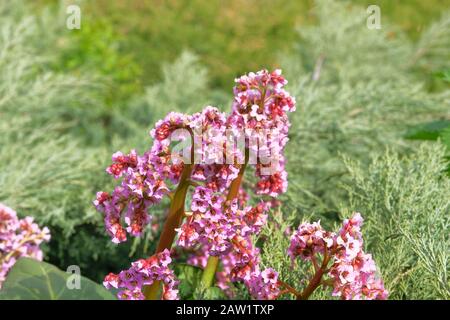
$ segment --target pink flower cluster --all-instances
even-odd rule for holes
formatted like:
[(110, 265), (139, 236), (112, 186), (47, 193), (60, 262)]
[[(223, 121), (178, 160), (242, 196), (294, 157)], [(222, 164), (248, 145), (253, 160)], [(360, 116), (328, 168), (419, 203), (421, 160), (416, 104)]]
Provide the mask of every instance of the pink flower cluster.
[(293, 261), (297, 256), (304, 260), (309, 260), (318, 253), (323, 254), (325, 249), (326, 248), (330, 248), (333, 244), (333, 234), (329, 233), (322, 229), (320, 222), (316, 222), (312, 223), (302, 223), (299, 227), (297, 231), (292, 235), (291, 240), (290, 246), (287, 252)]
[(117, 295), (119, 299), (126, 300), (143, 300), (145, 297), (142, 289), (144, 285), (150, 285), (154, 283), (154, 281), (161, 281), (163, 285), (163, 292), (162, 299), (167, 300), (173, 300), (178, 299), (178, 282), (175, 278), (174, 272), (168, 267), (172, 260), (170, 256), (169, 250), (166, 250), (155, 255), (147, 259), (141, 259), (132, 263), (131, 269), (121, 271), (118, 275), (111, 273), (106, 276), (103, 283), (105, 287), (109, 289), (112, 288), (121, 289)]
[(259, 249), (253, 246), (250, 236), (258, 234), (262, 226), (266, 223), (268, 206), (266, 203), (262, 202), (253, 207), (249, 206), (239, 210), (237, 198), (232, 201), (226, 201), (219, 195), (204, 187), (197, 187), (194, 192), (191, 205), (192, 213), (179, 230), (178, 246), (189, 248), (201, 248), (198, 253), (192, 256), (189, 260), (190, 264), (205, 267), (208, 256), (217, 256), (221, 258), (222, 270), (217, 273), (218, 286), (230, 296), (233, 294), (228, 283), (240, 281), (244, 283), (252, 296), (256, 299), (275, 299), (279, 293), (279, 288), (277, 279), (278, 274), (271, 269), (260, 271), (259, 262)]
[(5, 280), (8, 272), (20, 257), (30, 257), (38, 260), (42, 260), (43, 256), (42, 252), (39, 247), (43, 241), (49, 242), (50, 238), (49, 228), (45, 227), (40, 229), (38, 225), (34, 223), (32, 217), (26, 217), (22, 219), (18, 219), (16, 212), (10, 208), (0, 203), (0, 288)]
[(356, 213), (350, 219), (346, 219), (336, 238), (337, 251), (334, 259), (334, 263), (331, 268), (330, 274), (334, 280), (334, 288), (333, 295), (341, 297), (343, 299), (378, 299), (387, 299), (388, 293), (384, 286), (383, 281), (377, 276), (375, 263), (370, 254), (363, 253), (363, 238), (360, 230), (363, 220), (360, 214)]
[(245, 282), (250, 294), (257, 300), (274, 300), (279, 296), (280, 292), (279, 284), (278, 279), (278, 273), (271, 268), (267, 268), (261, 272), (257, 272), (253, 273), (249, 281)]
[[(170, 112), (164, 120), (159, 121), (151, 132), (154, 142), (153, 147), (142, 156), (137, 155), (133, 149), (127, 156), (120, 152), (115, 153), (112, 158), (113, 164), (105, 170), (116, 178), (122, 178), (120, 185), (110, 194), (106, 192), (98, 192), (94, 204), (97, 210), (105, 214), (105, 226), (114, 243), (118, 243), (126, 241), (127, 232), (133, 236), (140, 236), (145, 228), (151, 220), (148, 210), (152, 206), (160, 202), (162, 198), (170, 192), (169, 183), (177, 184), (185, 163), (170, 160), (176, 159), (177, 154), (172, 154), (170, 147), (171, 140), (169, 138), (172, 132), (178, 129), (186, 129), (188, 132), (200, 128), (208, 129), (213, 128), (224, 128), (224, 115), (219, 113), (217, 109), (212, 107), (208, 107), (202, 112), (191, 116)], [(191, 176), (192, 181), (202, 181), (214, 191), (222, 191), (226, 189), (237, 175), (239, 170), (233, 165), (197, 165)], [(208, 146), (217, 144), (203, 138), (203, 143), (200, 147), (203, 157), (210, 157), (213, 153), (206, 150)], [(180, 139), (189, 138), (184, 135), (185, 131), (181, 131)], [(126, 227), (121, 223), (125, 221)]]
[(237, 198), (231, 201), (225, 201), (221, 194), (214, 194), (212, 190), (205, 187), (198, 186), (194, 191), (191, 205), (192, 213), (178, 231), (179, 237), (177, 242), (179, 246), (190, 248), (200, 245), (208, 248), (208, 255), (219, 256), (233, 249), (233, 241), (238, 237), (246, 237), (252, 234), (259, 233), (261, 227), (265, 224), (267, 217), (266, 213), (267, 207), (263, 202), (254, 207), (248, 207), (239, 210)]
[[(174, 184), (178, 183), (179, 175), (183, 168), (185, 163), (195, 163), (191, 174), (190, 179), (201, 183), (215, 192), (224, 192), (239, 173), (239, 169), (236, 163), (243, 162), (243, 153), (235, 146), (227, 146), (226, 141), (228, 127), (226, 121), (226, 115), (214, 107), (206, 106), (203, 111), (192, 115), (185, 115), (171, 112), (165, 119), (159, 121), (151, 132), (151, 135), (155, 140), (152, 150), (154, 166), (162, 176), (171, 180)], [(189, 147), (182, 150), (188, 150), (188, 156), (180, 155), (169, 148), (174, 139), (182, 141), (189, 140)], [(226, 163), (227, 155), (234, 160), (231, 164)]]
[[(262, 139), (263, 143), (257, 143), (259, 154), (270, 154), (270, 165), (261, 160), (256, 166), (256, 174), (259, 179), (255, 186), (257, 194), (268, 195), (275, 197), (287, 191), (287, 173), (285, 169), (285, 160), (283, 150), (288, 140), (288, 132), (290, 124), (286, 113), (295, 111), (295, 99), (283, 87), (288, 83), (281, 75), (281, 70), (276, 70), (270, 74), (266, 69), (255, 73), (250, 73), (235, 80), (236, 84), (234, 88), (234, 100), (231, 115), (228, 120), (235, 128), (245, 128), (247, 142), (253, 141), (255, 132), (269, 132), (269, 136)], [(248, 144), (250, 149), (255, 148), (257, 144)]]
[[(113, 155), (113, 164), (107, 168), (107, 172), (117, 178), (123, 177), (121, 184), (115, 188), (111, 194), (104, 192), (98, 192), (94, 204), (99, 211), (105, 213), (105, 226), (114, 243), (119, 243), (125, 241), (127, 232), (134, 236), (140, 236), (146, 226), (150, 223), (151, 218), (148, 214), (149, 207), (161, 200), (169, 191), (163, 176), (161, 172), (156, 171), (152, 161), (152, 155), (149, 151), (142, 156), (138, 156), (134, 150), (127, 155), (118, 152)], [(126, 228), (122, 224), (122, 220), (126, 223)]]
[(332, 265), (329, 270), (329, 274), (333, 281), (333, 295), (341, 297), (343, 299), (386, 299), (388, 294), (384, 287), (382, 280), (376, 274), (377, 270), (374, 262), (370, 254), (363, 253), (363, 240), (361, 230), (363, 219), (359, 213), (355, 213), (351, 218), (345, 220), (343, 226), (338, 234), (327, 232), (321, 227), (319, 222), (301, 224), (296, 232), (292, 235), (288, 253), (292, 260), (299, 257), (303, 260), (308, 261), (313, 260), (318, 261), (318, 254), (322, 254), (322, 260), (332, 261)]
[[(233, 282), (242, 282), (247, 288), (249, 293), (254, 299), (261, 300), (272, 300), (277, 298), (280, 293), (280, 285), (278, 279), (278, 273), (271, 268), (267, 268), (261, 271), (260, 266), (259, 249), (254, 247), (250, 239), (241, 237), (235, 239), (234, 248), (225, 254), (221, 255), (221, 270), (216, 272), (217, 286), (223, 290), (228, 297), (232, 298), (236, 295), (230, 284)], [(207, 247), (203, 247), (188, 259), (189, 264), (200, 267), (205, 267), (208, 259), (208, 252)]]
[[(277, 290), (272, 278), (268, 280), (270, 272), (263, 273), (259, 271), (257, 256), (259, 252), (251, 243), (250, 235), (257, 234), (266, 221), (269, 201), (252, 207), (245, 207), (247, 195), (243, 189), (235, 199), (226, 202), (226, 194), (232, 183), (239, 175), (244, 163), (255, 166), (256, 181), (255, 190), (257, 194), (276, 197), (287, 190), (287, 176), (283, 151), (288, 139), (289, 124), (287, 113), (295, 110), (295, 100), (283, 88), (287, 83), (279, 70), (269, 73), (266, 69), (255, 73), (251, 73), (235, 80), (234, 97), (232, 112), (228, 115), (211, 106), (206, 107), (203, 111), (192, 115), (171, 112), (163, 119), (157, 122), (150, 134), (153, 139), (153, 146), (141, 157), (134, 150), (127, 154), (118, 152), (113, 155), (112, 162), (106, 171), (121, 182), (111, 193), (98, 192), (94, 205), (104, 216), (106, 228), (114, 243), (126, 241), (127, 235), (140, 236), (151, 220), (148, 211), (164, 197), (173, 191), (175, 185), (179, 184), (185, 168), (192, 168), (188, 177), (183, 176), (183, 182), (199, 185), (192, 194), (191, 208), (192, 212), (178, 230), (178, 245), (187, 248), (200, 248), (205, 254), (222, 257), (225, 270), (229, 267), (234, 275), (231, 280), (245, 282), (256, 297), (274, 297)], [(175, 150), (173, 141), (188, 142), (189, 147)], [(235, 142), (244, 140), (244, 150)], [(250, 159), (253, 153), (257, 159)]]
[[(115, 243), (126, 241), (126, 232), (138, 237), (150, 220), (147, 212), (149, 207), (159, 202), (169, 191), (168, 182), (177, 183), (184, 165), (182, 161), (171, 161), (178, 155), (170, 150), (172, 134), (180, 129), (179, 140), (194, 138), (194, 149), (192, 154), (196, 164), (191, 176), (192, 180), (202, 182), (213, 191), (223, 192), (238, 175), (239, 169), (234, 163), (243, 163), (244, 153), (235, 146), (226, 145), (227, 131), (231, 130), (235, 135), (232, 139), (238, 139), (240, 135), (246, 134), (246, 147), (251, 148), (260, 148), (254, 153), (258, 155), (270, 150), (270, 164), (259, 161), (256, 165), (256, 174), (259, 179), (256, 185), (257, 193), (276, 197), (287, 190), (287, 174), (284, 167), (283, 149), (288, 139), (287, 134), (290, 125), (286, 113), (295, 110), (295, 99), (282, 88), (287, 82), (278, 70), (271, 73), (264, 70), (257, 73), (251, 73), (235, 80), (237, 84), (234, 89), (235, 96), (232, 113), (228, 117), (216, 108), (207, 106), (202, 112), (192, 115), (170, 112), (165, 119), (158, 121), (150, 134), (154, 139), (153, 147), (141, 157), (133, 149), (128, 155), (118, 151), (112, 157), (112, 164), (105, 170), (116, 179), (123, 178), (121, 184), (111, 193), (99, 192), (94, 203), (97, 209), (105, 214), (105, 222), (108, 232)], [(254, 145), (249, 143), (254, 137), (254, 132), (247, 129), (258, 130), (268, 129), (273, 139), (267, 139)], [(265, 175), (263, 171), (274, 164), (273, 173)], [(225, 161), (230, 155), (234, 160), (231, 165)], [(126, 224), (125, 229), (121, 223), (122, 219)]]

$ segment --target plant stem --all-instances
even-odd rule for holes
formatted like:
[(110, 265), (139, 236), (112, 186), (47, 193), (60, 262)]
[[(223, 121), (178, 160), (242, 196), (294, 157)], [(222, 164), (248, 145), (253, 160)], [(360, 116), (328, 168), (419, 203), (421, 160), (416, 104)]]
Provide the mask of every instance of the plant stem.
[[(156, 253), (162, 252), (166, 249), (170, 249), (176, 235), (175, 229), (179, 227), (184, 216), (184, 208), (187, 191), (189, 187), (189, 180), (191, 172), (193, 168), (193, 164), (186, 164), (181, 175), (179, 183), (172, 199), (167, 219), (165, 223), (157, 246)], [(144, 288), (144, 294), (147, 300), (153, 300), (158, 299), (160, 288), (160, 281), (155, 281), (153, 284)]]
[(247, 163), (246, 163), (241, 166), (240, 171), (238, 175), (235, 180), (231, 183), (229, 192), (228, 193), (226, 201), (227, 200), (232, 200), (237, 197), (241, 183), (242, 181), (246, 166)]
[(314, 291), (321, 283), (321, 281), (324, 271), (323, 269), (319, 269), (315, 274), (311, 280), (309, 284), (301, 294), (297, 296), (297, 300), (307, 300), (309, 297)]
[(288, 284), (282, 281), (279, 281), (279, 284), (285, 288), (286, 288), (286, 292), (283, 293), (290, 293), (296, 296), (298, 296), (302, 294), (300, 293), (294, 288)]
[(307, 300), (312, 293), (322, 284), (322, 276), (329, 271), (327, 271), (327, 266), (332, 255), (328, 255), (328, 250), (325, 246), (325, 249), (322, 263), (320, 267), (321, 268), (316, 269), (314, 276), (311, 279), (308, 285), (303, 291), (300, 295), (297, 295), (297, 300)]
[(192, 169), (192, 165), (186, 165), (182, 176), (179, 184), (176, 190), (170, 207), (168, 216), (163, 228), (158, 244), (156, 251), (156, 253), (162, 252), (166, 249), (170, 249), (174, 240), (176, 233), (175, 229), (179, 227), (184, 216), (185, 208), (184, 208), (187, 190), (188, 190), (189, 184), (183, 176), (189, 176)]
[(161, 281), (154, 281), (151, 286), (146, 286), (144, 287), (144, 291), (145, 299), (148, 300), (158, 300), (160, 297), (160, 295)]
[(203, 272), (201, 282), (204, 288), (209, 288), (212, 284), (217, 267), (219, 262), (219, 258), (215, 256), (210, 256), (208, 259), (207, 264)]
[[(211, 286), (213, 282), (215, 273), (217, 269), (219, 261), (219, 258), (211, 255), (208, 259), (207, 264), (203, 272), (201, 282), (201, 283), (205, 289)], [(226, 200), (228, 201), (233, 199), (237, 197), (239, 190), (243, 177), (247, 163), (247, 150), (246, 153), (246, 159), (245, 163), (241, 167), (239, 173), (235, 180), (232, 181)]]

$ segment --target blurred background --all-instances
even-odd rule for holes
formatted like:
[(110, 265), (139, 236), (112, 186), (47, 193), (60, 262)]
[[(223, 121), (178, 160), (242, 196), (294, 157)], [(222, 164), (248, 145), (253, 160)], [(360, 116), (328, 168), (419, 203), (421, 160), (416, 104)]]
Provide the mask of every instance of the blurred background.
[[(311, 11), (316, 4), (311, 0), (285, 1), (231, 0), (227, 1), (137, 0), (95, 0), (77, 2), (81, 5), (83, 26), (81, 31), (72, 33), (66, 43), (59, 43), (62, 50), (76, 39), (79, 52), (70, 52), (66, 66), (74, 67), (82, 64), (89, 60), (93, 63), (103, 61), (105, 69), (114, 63), (106, 57), (96, 61), (95, 53), (100, 56), (108, 49), (125, 56), (115, 63), (119, 65), (129, 63), (121, 75), (117, 74), (117, 79), (136, 81), (133, 88), (133, 81), (126, 82), (130, 90), (137, 91), (161, 78), (161, 63), (173, 61), (186, 49), (196, 53), (209, 72), (210, 85), (215, 88), (228, 89), (236, 76), (251, 70), (280, 66), (279, 54), (292, 51), (293, 42), (299, 40), (298, 28), (317, 23), (317, 18)], [(353, 0), (341, 2), (343, 6), (350, 7), (359, 5), (363, 11), (370, 5), (378, 5), (382, 11), (383, 24), (394, 24), (410, 38), (414, 40), (418, 39), (422, 31), (434, 20), (439, 18), (449, 5), (449, 1), (441, 0), (432, 0), (425, 2), (417, 0), (402, 0), (398, 1), (382, 0), (376, 1)], [(54, 0), (33, 1), (38, 9), (46, 5), (53, 5), (59, 2)], [(68, 5), (78, 1), (64, 1)]]
[[(450, 64), (450, 2), (442, 0), (309, 1), (243, 0), (216, 1), (182, 0), (50, 1), (0, 0), (0, 201), (13, 208), (22, 216), (30, 215), (51, 230), (52, 240), (45, 250), (45, 259), (63, 269), (72, 264), (80, 265), (83, 275), (100, 282), (105, 274), (123, 269), (132, 260), (152, 253), (165, 207), (154, 208), (155, 223), (143, 237), (119, 246), (113, 245), (104, 231), (102, 217), (91, 205), (97, 190), (111, 191), (114, 182), (104, 173), (113, 152), (135, 149), (142, 153), (152, 144), (148, 133), (153, 124), (169, 111), (193, 112), (213, 104), (224, 111), (230, 110), (234, 78), (252, 70), (281, 68), (289, 81), (289, 90), (298, 99), (297, 111), (293, 114), (288, 153), (289, 191), (282, 199), (282, 213), (296, 224), (306, 218), (321, 219), (324, 225), (334, 226), (350, 210), (364, 210), (368, 220), (367, 233), (372, 234), (371, 252), (386, 255), (379, 263), (396, 298), (417, 298), (436, 297), (436, 291), (417, 288), (416, 280), (435, 269), (416, 268), (422, 248), (403, 241), (384, 243), (387, 234), (395, 234), (395, 224), (404, 225), (413, 237), (425, 233), (417, 227), (425, 222), (433, 199), (448, 199), (447, 163), (450, 145), (450, 107), (449, 100)], [(430, 231), (430, 239), (436, 232), (444, 237), (441, 245), (448, 243), (448, 200), (431, 206), (439, 211), (443, 229)], [(81, 8), (81, 29), (69, 30), (66, 26), (67, 8), (72, 3)], [(368, 5), (378, 5), (381, 11), (381, 29), (367, 29)], [(412, 196), (419, 188), (433, 189), (433, 195), (423, 191), (421, 202)], [(436, 286), (445, 292), (446, 280), (438, 279)], [(393, 276), (414, 269), (399, 280)], [(406, 260), (393, 264), (403, 254)], [(276, 258), (267, 254), (265, 262)]]

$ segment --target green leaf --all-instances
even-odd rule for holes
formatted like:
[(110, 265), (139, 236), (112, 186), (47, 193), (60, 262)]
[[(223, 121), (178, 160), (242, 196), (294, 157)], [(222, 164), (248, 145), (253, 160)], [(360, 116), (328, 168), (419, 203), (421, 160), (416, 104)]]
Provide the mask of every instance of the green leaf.
[(437, 77), (437, 78), (441, 79), (446, 82), (449, 83), (450, 83), (450, 69), (445, 69), (447, 70), (444, 70), (440, 72), (436, 75)]
[(6, 280), (0, 293), (0, 300), (16, 300), (20, 299), (39, 300), (112, 300), (116, 298), (108, 291), (100, 285), (86, 278), (81, 277), (80, 282), (80, 289), (70, 289), (67, 285), (69, 279), (74, 274), (64, 272), (52, 265), (47, 263), (28, 258), (20, 258), (9, 272)]
[(450, 127), (449, 127), (443, 131), (442, 134), (442, 143), (446, 146), (448, 151), (450, 151)]
[(442, 134), (445, 129), (450, 127), (450, 120), (438, 120), (427, 123), (418, 125), (413, 127), (406, 133), (405, 138), (415, 140), (435, 140), (439, 138)]

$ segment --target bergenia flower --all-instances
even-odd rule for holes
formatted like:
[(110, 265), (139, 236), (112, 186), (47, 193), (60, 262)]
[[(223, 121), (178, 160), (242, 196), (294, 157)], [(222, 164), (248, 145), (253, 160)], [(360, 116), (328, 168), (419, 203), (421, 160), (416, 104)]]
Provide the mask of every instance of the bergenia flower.
[(141, 259), (132, 263), (132, 265), (129, 269), (122, 271), (118, 274), (111, 273), (106, 276), (103, 283), (105, 287), (109, 289), (111, 288), (120, 289), (117, 295), (119, 299), (126, 300), (143, 300), (145, 297), (143, 291), (143, 285), (151, 285), (156, 281), (161, 281), (162, 283), (163, 292), (162, 299), (167, 300), (173, 300), (178, 299), (178, 281), (175, 277), (174, 272), (168, 267), (171, 262), (170, 253), (167, 249), (147, 259)]
[[(337, 234), (331, 233), (324, 231), (318, 222), (312, 224), (306, 223), (301, 224), (298, 229), (292, 236), (288, 254), (294, 261), (298, 256), (303, 260), (310, 260), (315, 259), (318, 261), (318, 254), (322, 255), (322, 259), (328, 259), (331, 263), (331, 267), (326, 270), (321, 270), (330, 276), (333, 283), (333, 295), (346, 300), (353, 299), (386, 299), (388, 295), (387, 291), (384, 287), (383, 283), (377, 273), (377, 269), (371, 255), (367, 254), (363, 251), (363, 239), (361, 229), (363, 221), (360, 213), (354, 213), (351, 218), (345, 220), (341, 229)], [(326, 264), (323, 268), (329, 268)]]
[(48, 242), (50, 239), (50, 233), (47, 227), (41, 229), (34, 221), (33, 217), (26, 217), (22, 219), (19, 219), (16, 212), (12, 209), (0, 203), (0, 290), (9, 271), (20, 257), (29, 257), (41, 261), (44, 256), (39, 246), (44, 242)]
[(344, 299), (387, 299), (388, 293), (384, 286), (382, 281), (377, 274), (377, 269), (371, 255), (363, 252), (363, 242), (361, 230), (363, 219), (359, 213), (355, 213), (350, 219), (346, 219), (337, 237), (336, 243), (337, 247), (337, 252), (331, 269), (330, 274), (334, 280), (334, 286), (333, 295), (338, 296)]
[[(156, 123), (150, 134), (153, 139), (152, 147), (141, 156), (133, 150), (129, 153), (116, 152), (112, 158), (112, 164), (105, 170), (120, 182), (111, 193), (99, 192), (94, 202), (95, 208), (104, 214), (105, 226), (114, 243), (127, 241), (127, 235), (140, 236), (152, 219), (150, 212), (152, 207), (176, 190), (178, 183), (198, 185), (192, 194), (190, 205), (191, 212), (176, 230), (178, 234), (177, 244), (183, 248), (195, 249), (200, 247), (205, 256), (216, 256), (222, 260), (222, 270), (229, 270), (229, 281), (243, 281), (256, 299), (277, 297), (277, 282), (267, 281), (268, 277), (275, 277), (275, 272), (269, 271), (262, 273), (259, 268), (259, 249), (252, 244), (251, 236), (258, 234), (267, 221), (267, 213), (274, 199), (287, 190), (287, 174), (285, 168), (284, 148), (288, 140), (289, 121), (286, 114), (295, 110), (295, 99), (283, 88), (287, 83), (279, 70), (269, 73), (266, 69), (255, 73), (250, 73), (235, 80), (233, 107), (230, 114), (226, 114), (211, 106), (205, 107), (203, 111), (190, 115), (172, 112)], [(253, 166), (258, 179), (254, 190), (256, 194), (267, 196), (268, 200), (253, 206), (247, 206), (248, 196), (242, 188), (235, 197), (229, 199), (228, 194), (231, 185), (242, 173), (246, 165)], [(121, 278), (109, 274), (106, 285), (123, 287), (120, 297), (126, 299), (139, 299), (143, 297), (138, 290), (142, 282), (141, 273), (125, 272)], [(174, 140), (191, 142), (186, 152), (172, 149)], [(203, 265), (206, 259), (200, 259), (195, 262)], [(188, 174), (180, 181), (186, 168)], [(134, 281), (125, 281), (123, 277), (130, 278)]]

